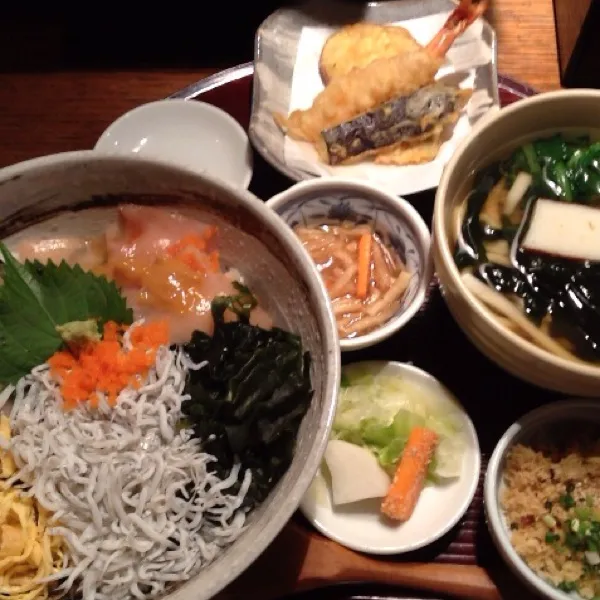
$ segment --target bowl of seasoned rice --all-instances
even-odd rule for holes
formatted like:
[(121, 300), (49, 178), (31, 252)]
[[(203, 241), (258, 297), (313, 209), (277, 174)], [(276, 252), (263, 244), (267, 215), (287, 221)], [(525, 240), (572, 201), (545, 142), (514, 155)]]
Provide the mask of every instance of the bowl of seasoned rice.
[(593, 400), (569, 399), (544, 406), (529, 413), (510, 427), (497, 444), (489, 463), (484, 486), (485, 509), (490, 533), (503, 559), (528, 586), (544, 597), (556, 600), (571, 598), (597, 599), (600, 595), (600, 402)]

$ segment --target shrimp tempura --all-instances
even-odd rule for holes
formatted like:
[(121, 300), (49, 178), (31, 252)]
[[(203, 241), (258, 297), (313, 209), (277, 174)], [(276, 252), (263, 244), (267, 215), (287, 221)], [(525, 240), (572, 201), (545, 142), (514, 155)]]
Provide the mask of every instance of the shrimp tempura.
[(363, 68), (357, 68), (332, 80), (326, 88), (317, 95), (310, 109), (293, 111), (287, 118), (279, 114), (275, 115), (276, 121), (283, 130), (294, 139), (316, 142), (322, 131), (359, 115), (373, 107), (399, 96), (408, 96), (419, 88), (432, 82), (444, 59), (433, 55), (424, 48), (392, 58), (377, 59)]
[(295, 139), (314, 143), (318, 142), (322, 131), (336, 126), (395, 98), (409, 96), (420, 88), (433, 83), (437, 72), (443, 63), (445, 55), (456, 38), (462, 34), (487, 8), (489, 0), (461, 0), (439, 31), (425, 47), (421, 48), (389, 58), (378, 58), (361, 68), (355, 68), (347, 73), (335, 77), (315, 99), (311, 107), (304, 110), (295, 110), (287, 117), (276, 113), (273, 118), (286, 134)]

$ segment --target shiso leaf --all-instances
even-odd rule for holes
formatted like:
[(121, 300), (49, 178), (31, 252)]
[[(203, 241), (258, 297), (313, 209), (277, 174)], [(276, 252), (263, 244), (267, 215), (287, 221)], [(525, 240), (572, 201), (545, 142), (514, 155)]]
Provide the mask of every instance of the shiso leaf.
[[(197, 437), (202, 440), (203, 450), (218, 459), (211, 466), (220, 477), (226, 477), (234, 464), (239, 461), (243, 467), (238, 482), (243, 479), (243, 470), (252, 469), (252, 483), (244, 501), (244, 507), (250, 508), (262, 502), (290, 465), (300, 424), (309, 407), (313, 394), (310, 378), (310, 355), (303, 351), (299, 336), (277, 328), (268, 330), (250, 324), (249, 315), (256, 302), (247, 288), (238, 287), (239, 296), (221, 297), (213, 301), (212, 310), (215, 326), (212, 337), (197, 330), (184, 348), (192, 361), (206, 365), (190, 372), (186, 390), (191, 398), (182, 404), (182, 411)], [(224, 321), (225, 312), (233, 307), (240, 320), (229, 322)]]
[(85, 271), (78, 265), (70, 266), (64, 261), (57, 265), (50, 261), (46, 265), (36, 261), (18, 262), (1, 242), (0, 253), (4, 262), (3, 284), (0, 288), (0, 384), (14, 383), (38, 365), (43, 363), (55, 352), (63, 346), (64, 341), (57, 327), (75, 321), (95, 320), (101, 330), (106, 322), (111, 320), (121, 324), (130, 324), (133, 320), (133, 315), (116, 285), (105, 278)]

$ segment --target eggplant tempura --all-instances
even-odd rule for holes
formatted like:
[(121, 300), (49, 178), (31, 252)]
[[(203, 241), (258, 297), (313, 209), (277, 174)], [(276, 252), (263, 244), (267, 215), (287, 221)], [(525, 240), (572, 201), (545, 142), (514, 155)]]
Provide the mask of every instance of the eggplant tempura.
[(435, 77), (451, 45), (487, 8), (488, 0), (461, 0), (460, 4), (450, 15), (440, 30), (426, 46), (391, 57), (376, 58), (364, 66), (359, 66), (332, 79), (322, 92), (317, 95), (311, 107), (305, 110), (295, 110), (287, 117), (275, 113), (274, 118), (283, 131), (293, 139), (313, 143), (322, 161), (331, 165), (356, 162), (373, 155), (376, 162), (383, 164), (410, 164), (430, 161), (438, 154), (444, 127), (455, 122), (472, 94), (472, 90), (464, 90), (434, 81)]

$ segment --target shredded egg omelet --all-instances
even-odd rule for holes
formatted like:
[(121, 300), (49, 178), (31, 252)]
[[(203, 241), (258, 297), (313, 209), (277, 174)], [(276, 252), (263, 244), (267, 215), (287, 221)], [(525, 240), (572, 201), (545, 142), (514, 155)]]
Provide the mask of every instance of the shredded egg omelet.
[[(41, 583), (40, 580), (49, 577), (62, 569), (65, 552), (65, 546), (62, 538), (50, 535), (48, 531), (50, 514), (33, 498), (24, 496), (20, 490), (7, 485), (5, 480), (15, 474), (17, 470), (13, 457), (6, 450), (0, 450), (0, 596), (18, 600), (48, 599), (48, 583)], [(10, 440), (11, 434), (9, 420), (3, 414), (0, 418), (0, 436), (6, 440)]]

